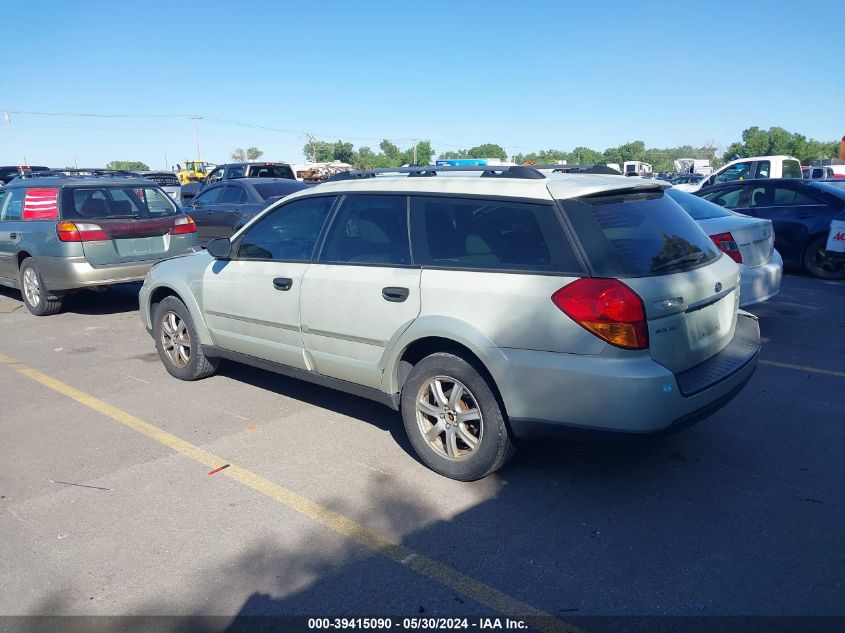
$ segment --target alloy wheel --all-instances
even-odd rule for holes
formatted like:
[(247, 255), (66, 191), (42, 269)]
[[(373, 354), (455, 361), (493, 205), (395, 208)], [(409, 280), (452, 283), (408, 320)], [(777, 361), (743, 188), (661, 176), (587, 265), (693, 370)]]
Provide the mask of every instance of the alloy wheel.
[(483, 434), (483, 426), (482, 413), (474, 396), (466, 386), (456, 379), (446, 376), (437, 376), (423, 384), (418, 393), (416, 417), (419, 429), (426, 443), (439, 455), (451, 461), (463, 461), (474, 455), (481, 443)]
[(27, 301), (32, 306), (38, 306), (41, 299), (41, 290), (38, 276), (33, 268), (29, 267), (24, 269), (23, 278), (23, 291)]
[(176, 313), (171, 310), (162, 315), (160, 333), (162, 347), (169, 361), (176, 367), (184, 367), (190, 362), (191, 348), (191, 341), (186, 322)]

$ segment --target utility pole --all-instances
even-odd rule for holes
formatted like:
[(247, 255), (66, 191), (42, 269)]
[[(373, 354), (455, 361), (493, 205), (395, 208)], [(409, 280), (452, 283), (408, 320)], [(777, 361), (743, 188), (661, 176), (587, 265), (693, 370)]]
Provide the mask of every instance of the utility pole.
[(199, 131), (199, 120), (203, 117), (197, 115), (192, 117), (195, 122), (196, 144), (196, 148), (197, 162), (200, 162), (201, 158), (200, 152)]
[(317, 159), (315, 147), (315, 143), (316, 139), (310, 132), (306, 132), (305, 135), (307, 140), (309, 144), (310, 152), (310, 156), (311, 162), (317, 163)]
[(413, 165), (417, 165), (417, 139), (413, 139)]

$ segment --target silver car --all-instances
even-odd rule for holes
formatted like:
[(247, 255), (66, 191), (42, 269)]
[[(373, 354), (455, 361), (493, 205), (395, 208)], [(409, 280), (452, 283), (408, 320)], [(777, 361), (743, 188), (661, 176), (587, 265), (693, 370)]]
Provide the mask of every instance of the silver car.
[(712, 239), (717, 247), (739, 264), (741, 269), (740, 292), (740, 306), (745, 307), (768, 300), (779, 293), (783, 272), (783, 260), (780, 254), (774, 247), (774, 232), (771, 220), (752, 217), (731, 211), (697, 196), (673, 187), (665, 192), (687, 212)]
[(199, 249), (195, 224), (159, 187), (137, 176), (84, 170), (67, 170), (60, 172), (44, 171), (18, 178), (0, 189), (0, 284), (21, 289), (24, 304), (31, 313), (40, 316), (54, 314), (61, 309), (63, 297), (74, 290), (142, 280), (153, 263), (169, 257), (191, 253)]
[(755, 371), (760, 342), (757, 319), (739, 309), (739, 267), (664, 193), (665, 183), (616, 176), (545, 174), (528, 167), (489, 167), (446, 178), (443, 169), (407, 169), (398, 175), (351, 174), (290, 196), (269, 207), (229, 239), (210, 240), (207, 252), (163, 262), (151, 268), (140, 294), (141, 317), (168, 372), (188, 381), (211, 375), (222, 359), (246, 363), (376, 400), (400, 411), (410, 440), (422, 460), (435, 471), (458, 480), (476, 480), (500, 468), (513, 453), (517, 438), (577, 429), (643, 434), (677, 430), (709, 415), (737, 394)]

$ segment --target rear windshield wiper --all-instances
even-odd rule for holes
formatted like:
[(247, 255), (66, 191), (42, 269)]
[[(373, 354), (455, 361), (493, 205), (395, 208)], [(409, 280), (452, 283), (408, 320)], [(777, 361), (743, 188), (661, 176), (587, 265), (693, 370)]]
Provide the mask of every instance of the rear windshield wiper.
[(652, 268), (652, 272), (656, 272), (663, 269), (686, 263), (698, 263), (706, 255), (702, 252), (688, 254), (669, 261)]

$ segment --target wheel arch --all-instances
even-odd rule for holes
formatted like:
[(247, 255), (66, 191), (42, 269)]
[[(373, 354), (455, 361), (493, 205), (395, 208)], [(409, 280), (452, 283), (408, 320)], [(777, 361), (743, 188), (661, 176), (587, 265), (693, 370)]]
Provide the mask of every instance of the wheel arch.
[(504, 410), (504, 405), (498, 384), (501, 374), (500, 368), (506, 361), (504, 354), (485, 334), (467, 323), (456, 319), (440, 317), (423, 317), (414, 322), (393, 346), (386, 362), (383, 377), (383, 390), (390, 394), (399, 393), (413, 366), (423, 358), (434, 353), (443, 352), (455, 354), (471, 364), (486, 378)]
[(155, 327), (153, 322), (156, 306), (167, 297), (174, 297), (182, 302), (188, 309), (202, 344), (214, 344), (201, 310), (194, 295), (187, 286), (177, 280), (171, 280), (167, 283), (162, 283), (156, 286), (148, 292), (146, 302), (151, 326)]

